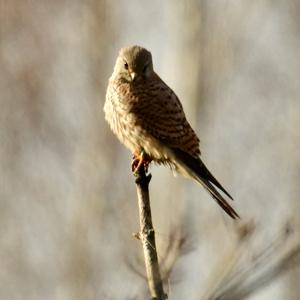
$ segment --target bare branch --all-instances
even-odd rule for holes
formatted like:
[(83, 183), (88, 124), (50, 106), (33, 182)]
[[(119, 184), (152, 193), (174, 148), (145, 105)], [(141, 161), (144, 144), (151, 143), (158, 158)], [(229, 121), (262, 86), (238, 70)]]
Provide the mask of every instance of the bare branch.
[(158, 257), (156, 249), (155, 234), (152, 222), (151, 209), (150, 204), (149, 191), (148, 187), (151, 179), (151, 174), (146, 176), (145, 167), (142, 165), (139, 169), (137, 173), (136, 185), (137, 189), (140, 222), (140, 226), (139, 239), (141, 240), (143, 247), (144, 255), (148, 284), (151, 296), (153, 300), (162, 300), (167, 299), (167, 295), (164, 293), (162, 281), (159, 268)]

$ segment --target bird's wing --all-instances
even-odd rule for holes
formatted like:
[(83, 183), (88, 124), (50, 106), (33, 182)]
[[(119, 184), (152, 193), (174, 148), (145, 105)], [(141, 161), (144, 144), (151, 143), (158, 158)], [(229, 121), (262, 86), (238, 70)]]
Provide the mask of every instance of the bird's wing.
[(199, 140), (194, 131), (186, 119), (181, 103), (176, 95), (160, 78), (156, 85), (152, 86), (152, 88), (147, 91), (147, 96), (145, 99), (144, 105), (138, 105), (136, 113), (142, 120), (142, 123), (145, 130), (162, 143), (171, 148), (177, 148), (189, 154), (194, 157), (198, 157), (200, 155)]
[(139, 123), (145, 131), (170, 148), (170, 150), (173, 154), (173, 162), (182, 174), (193, 178), (205, 187), (205, 188), (223, 209), (233, 218), (239, 218), (238, 214), (234, 210), (217, 190), (217, 188), (224, 192), (228, 197), (232, 199), (230, 195), (210, 172), (200, 159), (199, 140), (194, 131), (186, 119), (181, 103), (175, 94), (161, 79), (156, 85), (152, 85), (144, 92), (139, 95), (144, 95), (139, 98), (138, 105), (132, 107), (132, 111), (140, 119)]

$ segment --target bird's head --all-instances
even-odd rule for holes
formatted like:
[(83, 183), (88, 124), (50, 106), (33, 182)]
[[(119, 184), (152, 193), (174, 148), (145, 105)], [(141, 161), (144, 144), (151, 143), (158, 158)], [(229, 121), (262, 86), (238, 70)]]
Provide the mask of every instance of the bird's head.
[(146, 80), (151, 77), (154, 73), (151, 53), (146, 49), (139, 46), (130, 46), (121, 49), (115, 65), (114, 71), (114, 75), (122, 78), (129, 82), (136, 82), (142, 79)]

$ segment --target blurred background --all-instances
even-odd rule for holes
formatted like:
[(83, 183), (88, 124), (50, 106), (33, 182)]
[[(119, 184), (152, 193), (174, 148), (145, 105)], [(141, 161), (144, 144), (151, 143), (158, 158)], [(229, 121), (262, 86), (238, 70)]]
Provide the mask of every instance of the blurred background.
[(174, 177), (168, 168), (151, 166), (152, 179), (150, 189), (159, 256), (166, 289), (170, 299), (269, 299), (300, 300), (299, 244), (300, 140), (300, 2), (296, 0), (278, 1), (211, 1), (207, 0), (179, 1), (124, 1), (68, 0), (58, 1), (0, 0), (0, 270), (0, 299), (48, 299), (57, 300), (80, 299), (148, 299), (141, 244), (131, 235), (139, 230), (138, 211), (134, 180), (130, 170), (131, 155), (114, 137), (104, 119), (103, 108), (107, 83), (120, 47), (135, 44), (142, 45), (152, 52), (155, 70), (179, 96), (189, 120), (201, 139), (202, 158), (212, 172), (235, 198), (234, 206), (241, 216), (240, 222), (232, 222), (200, 186), (181, 177)]

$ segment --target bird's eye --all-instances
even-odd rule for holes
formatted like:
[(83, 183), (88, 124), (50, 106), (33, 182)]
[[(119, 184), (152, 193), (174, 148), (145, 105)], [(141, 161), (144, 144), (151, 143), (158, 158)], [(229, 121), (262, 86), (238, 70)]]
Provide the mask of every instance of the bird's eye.
[(128, 69), (128, 63), (124, 63), (124, 66), (127, 71)]

